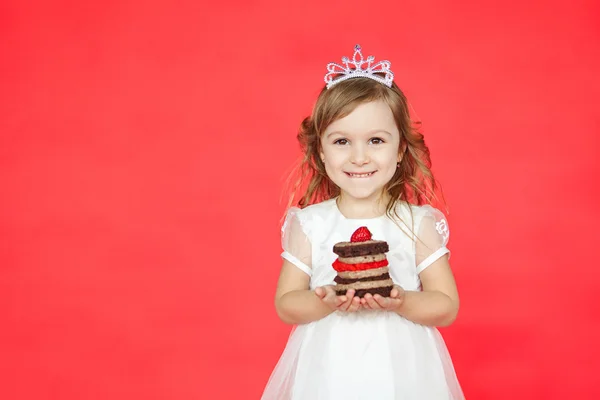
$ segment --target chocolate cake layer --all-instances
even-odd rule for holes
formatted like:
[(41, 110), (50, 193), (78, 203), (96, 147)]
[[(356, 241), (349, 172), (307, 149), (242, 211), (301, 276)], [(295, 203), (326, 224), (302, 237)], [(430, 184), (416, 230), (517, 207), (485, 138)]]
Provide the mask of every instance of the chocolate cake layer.
[(389, 251), (389, 247), (387, 242), (383, 241), (366, 241), (364, 242), (358, 242), (354, 243), (348, 242), (342, 242), (334, 245), (333, 250), (334, 253), (341, 257), (353, 257), (384, 253)]
[(352, 271), (338, 272), (336, 276), (347, 279), (355, 279), (364, 278), (381, 275), (389, 272), (389, 269), (386, 265), (386, 267), (364, 270), (356, 271)]
[(362, 282), (371, 281), (383, 280), (390, 279), (389, 273), (385, 273), (379, 275), (361, 278), (343, 278), (339, 276), (334, 277), (334, 281), (338, 284), (349, 284), (354, 283), (360, 281)]
[[(362, 299), (368, 292), (372, 295), (378, 294), (384, 297), (390, 297), (393, 286), (387, 286), (385, 287), (380, 287), (369, 289), (362, 289), (356, 290), (354, 295)], [(336, 295), (345, 295), (347, 290), (336, 290)]]
[(390, 279), (384, 279), (386, 280), (368, 281), (359, 281), (349, 284), (337, 284), (334, 290), (355, 289), (353, 290), (365, 289), (369, 289), (388, 286), (393, 286), (393, 281)]
[(350, 264), (368, 263), (373, 262), (381, 261), (386, 259), (386, 255), (383, 253), (375, 254), (362, 256), (352, 257), (338, 257), (338, 260), (343, 263)]

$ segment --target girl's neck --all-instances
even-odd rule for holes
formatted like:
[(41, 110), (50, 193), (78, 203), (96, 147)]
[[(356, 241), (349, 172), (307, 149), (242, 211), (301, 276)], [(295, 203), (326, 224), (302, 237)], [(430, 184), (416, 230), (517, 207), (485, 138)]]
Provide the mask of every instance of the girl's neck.
[(335, 199), (338, 209), (346, 218), (357, 219), (366, 219), (379, 217), (385, 214), (386, 212), (387, 205), (390, 199), (387, 193), (381, 195), (375, 198), (357, 199), (342, 193)]

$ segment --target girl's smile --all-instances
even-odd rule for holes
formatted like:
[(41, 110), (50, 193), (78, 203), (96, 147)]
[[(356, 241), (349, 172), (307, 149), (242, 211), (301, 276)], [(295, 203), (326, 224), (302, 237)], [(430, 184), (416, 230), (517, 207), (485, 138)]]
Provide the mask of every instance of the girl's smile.
[(350, 178), (368, 178), (370, 177), (378, 171), (372, 171), (374, 172), (361, 173), (357, 173), (345, 172)]

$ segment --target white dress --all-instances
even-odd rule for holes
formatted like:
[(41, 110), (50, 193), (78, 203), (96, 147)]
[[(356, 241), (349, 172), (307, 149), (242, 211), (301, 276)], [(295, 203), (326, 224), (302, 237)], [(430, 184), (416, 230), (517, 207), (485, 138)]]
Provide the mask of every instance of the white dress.
[[(413, 323), (393, 312), (385, 311), (362, 310), (354, 313), (335, 312), (320, 320), (297, 326), (293, 329), (285, 349), (268, 382), (262, 400), (359, 400), (456, 400), (464, 397), (454, 371), (451, 359), (443, 340), (437, 329)], [(301, 209), (293, 208), (289, 210), (282, 231), (283, 257), (310, 275), (310, 288), (333, 284), (336, 273), (332, 265), (337, 256), (332, 251), (334, 243), (350, 240), (353, 231), (364, 225), (371, 231), (374, 240), (387, 240), (390, 249), (387, 254), (391, 279), (408, 291), (421, 290), (419, 273), (448, 252), (447, 246), (449, 234), (447, 221), (440, 211), (430, 206), (417, 206), (401, 203), (397, 208), (398, 214), (408, 227), (401, 222), (397, 224), (386, 216), (368, 219), (348, 219), (343, 216), (333, 199)], [(417, 233), (419, 240), (413, 241), (411, 231)]]

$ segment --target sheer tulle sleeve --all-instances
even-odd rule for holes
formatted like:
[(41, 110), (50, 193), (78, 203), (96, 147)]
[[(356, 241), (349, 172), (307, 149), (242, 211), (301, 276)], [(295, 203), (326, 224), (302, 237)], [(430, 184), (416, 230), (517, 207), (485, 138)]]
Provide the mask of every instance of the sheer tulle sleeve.
[(311, 243), (306, 231), (307, 230), (306, 221), (303, 221), (298, 214), (300, 209), (295, 207), (288, 210), (286, 218), (282, 228), (282, 244), (283, 252), (280, 256), (288, 261), (310, 276), (312, 273), (312, 250)]
[(420, 273), (441, 257), (450, 252), (447, 246), (449, 238), (449, 230), (447, 220), (442, 212), (430, 206), (423, 206), (423, 215), (418, 225), (417, 232), (417, 238), (415, 246), (417, 273)]

